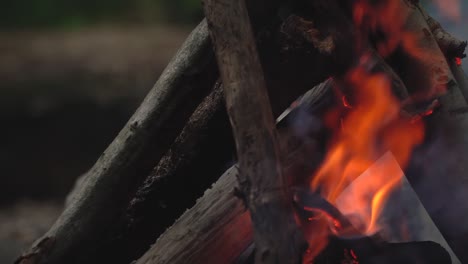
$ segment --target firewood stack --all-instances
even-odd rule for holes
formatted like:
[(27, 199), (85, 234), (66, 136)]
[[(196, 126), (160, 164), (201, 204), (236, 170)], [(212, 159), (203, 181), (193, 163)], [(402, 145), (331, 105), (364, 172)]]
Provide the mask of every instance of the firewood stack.
[[(467, 43), (454, 38), (426, 13), (418, 1), (402, 0), (367, 1), (363, 0), (248, 0), (204, 0), (205, 20), (192, 32), (134, 115), (85, 176), (78, 182), (67, 200), (66, 208), (49, 231), (18, 259), (16, 263), (129, 263), (135, 260), (140, 263), (301, 263), (314, 244), (306, 236), (295, 196), (299, 187), (308, 190), (310, 178), (323, 162), (332, 132), (321, 120), (333, 109), (345, 109), (354, 96), (346, 78), (349, 71), (364, 61), (368, 72), (384, 74), (390, 81), (392, 94), (402, 105), (399, 116), (426, 124), (426, 139), (413, 151), (409, 164), (400, 164), (425, 209), (461, 263), (468, 262), (468, 206), (462, 194), (468, 193), (468, 139), (465, 132), (468, 128), (468, 79), (456, 61), (463, 57)], [(430, 258), (435, 264), (447, 259), (448, 253), (432, 242), (412, 245), (381, 243), (369, 237), (351, 240), (334, 237), (315, 263), (329, 263), (325, 256), (335, 255), (337, 263), (357, 263), (352, 247), (371, 257), (381, 251), (391, 256), (388, 261), (393, 263), (411, 259), (409, 252), (433, 252)], [(402, 24), (382, 15), (369, 28), (357, 23), (373, 17), (356, 20), (358, 3), (364, 7), (385, 7), (396, 2), (406, 15)], [(409, 35), (389, 44), (385, 23), (392, 23)], [(359, 263), (387, 263), (380, 261), (361, 259)]]

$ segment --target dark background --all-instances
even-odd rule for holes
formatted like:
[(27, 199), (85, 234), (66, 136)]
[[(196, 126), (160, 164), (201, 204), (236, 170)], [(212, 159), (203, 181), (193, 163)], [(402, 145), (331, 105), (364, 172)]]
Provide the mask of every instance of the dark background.
[[(77, 177), (86, 172), (116, 135), (134, 111), (191, 29), (203, 18), (200, 0), (18, 0), (2, 3), (0, 10), (0, 242), (0, 263), (8, 263), (36, 238), (48, 229), (60, 212), (65, 197)], [(426, 0), (430, 12), (452, 32), (461, 37), (468, 39), (467, 17), (462, 17), (462, 21), (455, 22), (440, 13)], [(462, 14), (468, 13), (468, 3), (464, 0)]]

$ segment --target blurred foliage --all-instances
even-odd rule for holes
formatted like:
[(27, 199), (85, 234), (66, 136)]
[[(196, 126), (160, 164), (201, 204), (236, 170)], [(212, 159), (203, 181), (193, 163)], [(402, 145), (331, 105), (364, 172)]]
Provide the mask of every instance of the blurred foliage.
[(4, 1), (0, 10), (0, 29), (13, 29), (44, 28), (56, 27), (61, 28), (77, 27), (97, 24), (106, 24), (110, 23), (125, 24), (168, 23), (180, 23), (185, 24), (198, 22), (202, 17), (201, 0), (17, 0), (13, 1)]

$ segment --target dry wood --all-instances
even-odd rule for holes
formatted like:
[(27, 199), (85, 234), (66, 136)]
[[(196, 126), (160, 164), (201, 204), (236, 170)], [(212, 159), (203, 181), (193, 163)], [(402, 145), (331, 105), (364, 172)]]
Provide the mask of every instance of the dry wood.
[(256, 255), (256, 263), (300, 263), (305, 246), (305, 242), (296, 224), (286, 181), (283, 175), (279, 149), (272, 111), (268, 97), (263, 72), (256, 49), (256, 45), (246, 6), (244, 1), (216, 0), (204, 0), (204, 8), (214, 46), (223, 83), (227, 109), (233, 130), (239, 162), (239, 183), (251, 216), (254, 232), (254, 239), (257, 250)]
[[(216, 78), (214, 63), (206, 22), (202, 22), (193, 32), (163, 73), (140, 107), (115, 139), (102, 155), (77, 188), (70, 202), (60, 217), (47, 233), (35, 243), (33, 247), (18, 259), (16, 263), (69, 263), (80, 262), (79, 257), (86, 256), (107, 236), (114, 220), (126, 206), (129, 193), (150, 170), (169, 146), (199, 102), (213, 85)], [(191, 98), (189, 104), (185, 98)]]

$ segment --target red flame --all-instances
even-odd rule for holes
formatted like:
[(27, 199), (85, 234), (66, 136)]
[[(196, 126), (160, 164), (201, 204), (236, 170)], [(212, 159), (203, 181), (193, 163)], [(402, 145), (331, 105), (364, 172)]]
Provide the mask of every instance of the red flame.
[[(359, 232), (365, 235), (372, 235), (379, 231), (380, 227), (377, 220), (390, 193), (398, 187), (402, 176), (399, 166), (404, 167), (408, 162), (413, 148), (423, 140), (424, 128), (421, 119), (402, 119), (400, 102), (393, 96), (389, 79), (384, 74), (374, 74), (367, 71), (367, 54), (363, 54), (360, 66), (348, 72), (343, 79), (345, 84), (351, 89), (352, 98), (339, 94), (344, 108), (334, 109), (325, 117), (325, 123), (334, 130), (334, 135), (323, 163), (313, 177), (310, 185), (312, 190), (318, 192), (345, 215)], [(368, 0), (356, 0), (353, 10), (354, 23), (361, 33), (357, 41), (365, 47), (368, 35), (380, 32), (385, 34), (385, 40), (375, 43), (379, 53), (384, 56), (391, 54), (400, 45), (417, 59), (424, 59), (428, 57), (418, 46), (418, 37), (405, 31), (404, 27), (408, 14), (401, 1), (391, 0), (376, 1)], [(340, 197), (344, 190), (365, 172), (371, 175), (366, 180), (354, 186), (352, 199), (343, 201)], [(312, 245), (309, 255), (318, 254), (326, 244), (327, 236), (314, 234), (314, 238), (310, 240)], [(399, 164), (396, 168), (391, 159), (383, 159), (376, 168), (368, 170), (380, 156), (390, 150)], [(424, 115), (431, 115), (433, 110), (428, 110)], [(322, 220), (331, 221), (325, 214)], [(321, 227), (330, 226), (330, 223)]]

